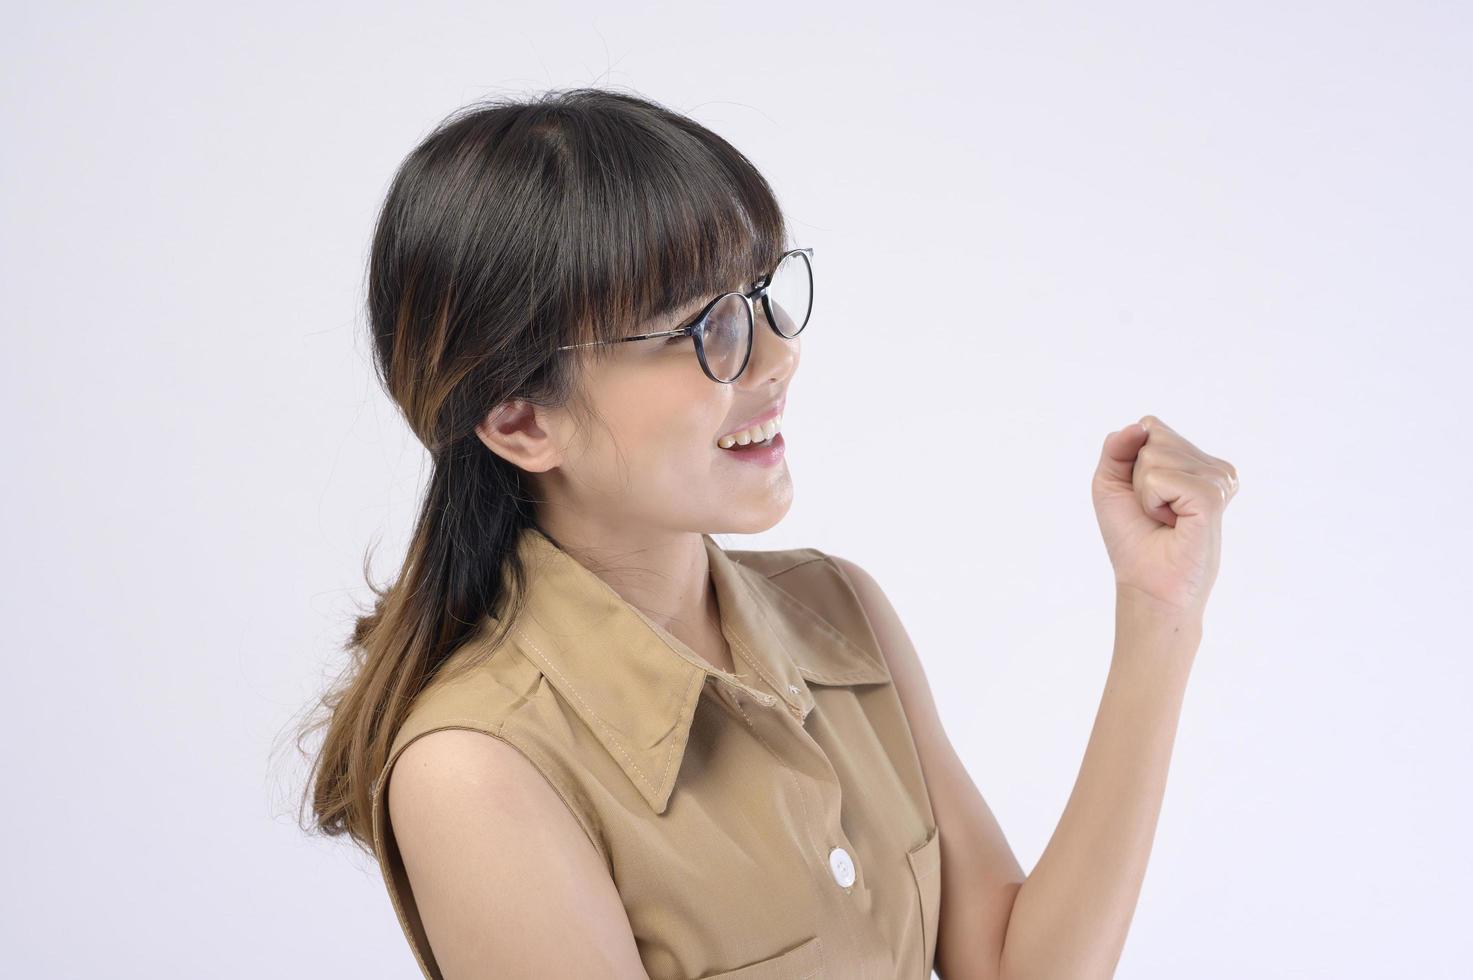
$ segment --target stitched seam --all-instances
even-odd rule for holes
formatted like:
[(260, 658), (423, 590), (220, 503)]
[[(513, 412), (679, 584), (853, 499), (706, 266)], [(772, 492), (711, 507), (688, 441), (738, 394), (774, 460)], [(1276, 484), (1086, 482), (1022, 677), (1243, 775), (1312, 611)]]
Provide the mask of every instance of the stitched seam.
[[(774, 679), (756, 662), (755, 655), (740, 638), (733, 635), (732, 637), (744, 653), (744, 658), (754, 669), (792, 709), (794, 714), (801, 722), (804, 706), (801, 702), (801, 695), (792, 694), (783, 690), (783, 685)], [(758, 598), (750, 583), (742, 578), (742, 583), (750, 597), (754, 600)], [(771, 624), (759, 601), (758, 606), (759, 613), (771, 629)], [(793, 704), (788, 700), (790, 696), (798, 698), (800, 703)]]
[[(532, 762), (542, 776), (554, 789), (563, 805), (574, 818), (612, 875), (613, 866), (609, 856), (579, 808), (572, 804), (570, 791), (564, 783), (553, 774), (554, 770), (543, 754), (505, 731), (505, 718), (492, 729), (479, 720), (466, 718), (449, 718), (409, 739), (392, 754), (371, 792), (374, 819), (373, 833), (376, 855), (386, 855), (386, 827), (391, 826), (386, 795), (387, 778), (403, 752), (418, 739), (437, 731), (448, 730), (470, 730), (500, 738), (519, 750)], [(431, 951), (422, 948), (416, 940), (387, 861), (380, 857), (379, 862), (382, 868), (394, 911), (424, 977), (430, 980), (439, 980), (443, 976), (437, 962), (430, 966)], [(411, 891), (407, 897), (418, 912), (418, 904)], [(380, 807), (384, 818), (379, 819)]]
[[(788, 549), (789, 552), (814, 552), (814, 555), (797, 560), (793, 564), (767, 571), (758, 570), (759, 573), (770, 579), (798, 567), (821, 559), (822, 553), (812, 548), (799, 548), (797, 549)], [(723, 548), (723, 551), (737, 563), (750, 567), (743, 559), (736, 557), (737, 554), (749, 553), (743, 550), (729, 551)]]
[[(857, 597), (849, 580), (827, 555), (820, 552), (813, 557), (765, 576), (774, 585), (777, 598), (791, 606), (799, 613), (810, 620), (822, 631), (838, 639), (843, 644), (858, 649), (857, 645), (825, 619), (773, 582), (779, 575), (816, 562), (823, 562), (837, 575), (851, 596)], [(881, 683), (886, 681), (873, 679), (872, 672), (860, 671), (836, 674), (825, 674), (800, 664), (795, 664), (804, 675), (820, 681), (838, 684), (850, 683), (855, 681)], [(869, 626), (868, 619), (861, 605), (860, 611)], [(888, 678), (888, 667), (883, 669)]]
[(862, 671), (837, 674), (821, 672), (803, 665), (798, 665), (799, 671), (812, 679), (840, 684), (855, 682), (884, 683), (888, 681), (877, 679), (873, 673)]
[[(775, 692), (781, 693), (780, 687), (756, 660), (747, 646), (733, 631), (729, 637), (739, 646), (739, 652), (756, 673), (772, 687)], [(756, 597), (752, 592), (750, 585), (743, 580), (742, 584), (747, 590), (749, 597), (755, 599)]]
[(754, 670), (775, 691), (781, 691), (781, 685), (770, 676), (756, 660), (754, 655), (742, 640), (733, 633), (730, 638), (734, 641), (738, 648), (738, 652), (742, 657)]
[[(438, 964), (432, 969), (427, 959), (428, 950), (421, 949), (404, 909), (392, 871), (386, 859), (386, 829), (393, 825), (389, 815), (387, 794), (380, 795), (386, 784), (386, 778), (404, 749), (430, 731), (420, 733), (408, 741), (390, 756), (372, 791), (373, 819), (373, 832), (376, 852), (397, 919), (424, 977), (430, 980), (440, 980)], [(398, 849), (397, 834), (394, 846)], [(380, 820), (380, 809), (384, 815)], [(412, 893), (409, 898), (413, 901)]]
[(921, 881), (918, 877), (915, 881), (917, 906), (919, 910), (919, 917), (918, 921), (920, 936), (920, 954), (922, 958), (922, 969), (925, 965), (926, 946), (928, 942), (926, 923), (926, 910)]
[[(681, 743), (681, 737), (677, 735), (671, 738), (665, 765), (661, 777), (661, 786), (664, 786), (675, 758), (676, 745)], [(700, 673), (695, 673), (688, 684), (681, 702), (682, 706), (690, 700), (693, 694), (698, 698), (699, 694), (694, 690), (703, 684), (707, 675)], [(677, 721), (682, 723), (686, 721), (683, 710)]]
[[(387, 815), (387, 798), (380, 802), (376, 789), (373, 796), (375, 848), (396, 917), (424, 977), (430, 980), (441, 980), (438, 968), (432, 970), (414, 935), (414, 931), (404, 910), (392, 872), (385, 857), (384, 822), (389, 822)], [(383, 823), (378, 818), (378, 812), (381, 805), (386, 813)], [(397, 759), (398, 753), (393, 758)]]
[[(649, 779), (634, 761), (614, 731), (604, 720), (583, 698), (568, 678), (526, 634), (520, 627), (514, 627), (523, 640), (528, 643), (549, 668), (556, 673), (587, 713), (597, 721), (624, 760), (654, 796), (659, 794), (658, 788), (650, 784)], [(674, 741), (672, 741), (667, 757), (665, 769), (667, 775), (673, 757)]]
[(829, 622), (779, 587), (776, 591), (778, 597), (815, 622), (821, 630), (847, 643), (852, 643), (844, 635), (832, 626)]
[(824, 967), (824, 954), (822, 941), (821, 937), (816, 937), (816, 949), (818, 957), (818, 962), (814, 967), (813, 971), (802, 975), (798, 980), (808, 980), (821, 974)]
[(814, 562), (825, 560), (823, 554), (818, 554), (813, 557), (809, 557), (781, 569), (776, 570), (767, 574), (768, 579), (774, 578), (793, 570)]
[[(776, 593), (777, 597), (813, 622), (822, 631), (839, 640), (842, 644), (860, 649), (849, 638), (835, 628), (825, 619), (778, 587)], [(839, 683), (856, 678), (862, 679), (868, 675), (862, 671), (851, 674), (828, 675)], [(799, 664), (799, 669), (812, 674), (817, 679), (827, 679), (821, 674)], [(826, 561), (820, 558), (813, 561)]]
[[(738, 700), (736, 706), (746, 720), (750, 730), (783, 770), (793, 779), (799, 804), (803, 812), (803, 819), (805, 834), (816, 851), (822, 850), (823, 846), (813, 839), (812, 832), (812, 824), (807, 811), (801, 779), (762, 736)], [(852, 949), (858, 950), (857, 937), (849, 920), (847, 907), (841, 917), (850, 938)], [(863, 957), (859, 959), (861, 971), (861, 980), (863, 980)], [(845, 888), (846, 894), (851, 894), (850, 889)]]
[(501, 738), (520, 750), (535, 764), (539, 771), (558, 793), (564, 805), (575, 818), (593, 846), (607, 864), (612, 865), (608, 855), (593, 829), (593, 825), (571, 801), (572, 789), (556, 773), (556, 767), (546, 755), (520, 737), (507, 731), (505, 719), (492, 729), (482, 721), (470, 718), (448, 718), (436, 723), (434, 727), (418, 734), (403, 745), (395, 756), (395, 760), (414, 741), (433, 732), (448, 729), (468, 729)]
[[(930, 849), (939, 847), (939, 827), (928, 840), (907, 852), (908, 859), (914, 878), (920, 910), (922, 969), (924, 973), (927, 964), (925, 959), (927, 947), (933, 946), (932, 964), (934, 967), (934, 930), (927, 925), (926, 895), (927, 891), (926, 882), (940, 871), (939, 854), (930, 853)], [(936, 860), (929, 870), (923, 872), (917, 869), (917, 857), (923, 853), (928, 853)]]
[(529, 758), (533, 760), (544, 776), (557, 791), (562, 799), (565, 807), (573, 814), (583, 828), (586, 835), (612, 874), (613, 862), (593, 830), (591, 823), (571, 801), (573, 794), (571, 788), (555, 775), (555, 766), (544, 754), (521, 738), (506, 731), (504, 722), (497, 728), (496, 735), (520, 750)]

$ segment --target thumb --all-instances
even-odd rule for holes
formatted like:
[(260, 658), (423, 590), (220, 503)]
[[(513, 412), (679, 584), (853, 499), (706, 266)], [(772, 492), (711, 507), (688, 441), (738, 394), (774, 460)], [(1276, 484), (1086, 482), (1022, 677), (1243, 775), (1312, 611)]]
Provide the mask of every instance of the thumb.
[(1148, 439), (1149, 432), (1138, 423), (1132, 423), (1122, 429), (1110, 433), (1104, 440), (1096, 473), (1096, 482), (1104, 484), (1106, 488), (1118, 488), (1129, 489), (1133, 487), (1132, 475), (1137, 455)]

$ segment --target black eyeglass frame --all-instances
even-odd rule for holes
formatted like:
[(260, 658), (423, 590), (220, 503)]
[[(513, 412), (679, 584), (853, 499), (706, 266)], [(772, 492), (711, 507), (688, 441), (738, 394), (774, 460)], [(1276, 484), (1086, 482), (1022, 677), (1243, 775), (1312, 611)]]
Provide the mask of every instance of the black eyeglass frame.
[[(762, 300), (767, 322), (773, 331), (785, 339), (793, 339), (802, 333), (811, 318), (814, 295), (813, 275), (811, 261), (815, 249), (811, 246), (792, 249), (782, 255), (773, 270), (755, 281), (749, 292), (731, 291), (715, 297), (684, 325), (674, 329), (619, 338), (557, 347), (559, 351), (606, 344), (683, 335), (689, 335), (694, 339), (699, 361), (703, 371), (711, 380), (726, 384), (734, 383), (744, 372), (749, 361), (755, 336), (755, 315), (754, 300)], [(741, 365), (730, 380), (725, 381), (715, 376), (707, 362), (700, 327), (716, 305), (730, 295), (740, 295), (746, 303), (749, 319), (746, 351)], [(785, 335), (778, 329), (767, 289), (776, 273), (790, 256), (799, 253), (803, 254), (805, 270), (809, 280), (809, 299), (802, 326), (792, 335)]]

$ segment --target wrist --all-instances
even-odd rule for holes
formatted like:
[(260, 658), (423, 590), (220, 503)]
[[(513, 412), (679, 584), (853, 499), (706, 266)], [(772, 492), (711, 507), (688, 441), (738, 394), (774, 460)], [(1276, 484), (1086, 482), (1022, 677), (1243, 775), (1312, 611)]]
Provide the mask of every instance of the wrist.
[(1134, 620), (1158, 624), (1172, 628), (1180, 627), (1184, 630), (1201, 629), (1204, 611), (1201, 606), (1180, 606), (1159, 598), (1134, 585), (1116, 582), (1116, 607), (1118, 616), (1127, 616)]
[(1128, 667), (1142, 667), (1151, 675), (1183, 682), (1189, 672), (1202, 638), (1203, 618), (1201, 609), (1185, 609), (1163, 602), (1136, 589), (1127, 586), (1117, 588), (1114, 661)]

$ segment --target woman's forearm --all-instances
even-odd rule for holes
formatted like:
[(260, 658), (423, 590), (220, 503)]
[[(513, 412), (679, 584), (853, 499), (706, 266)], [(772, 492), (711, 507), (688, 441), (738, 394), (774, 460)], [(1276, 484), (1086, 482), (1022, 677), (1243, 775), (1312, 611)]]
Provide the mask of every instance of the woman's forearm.
[(1057, 827), (1038, 862), (1017, 893), (1005, 936), (1000, 965), (1001, 980), (1089, 980), (1113, 977), (1135, 909), (1157, 823), (1186, 683), (1201, 635), (1201, 617), (1175, 614), (1127, 590), (1117, 592), (1115, 649), (1101, 702), (1076, 783)]

